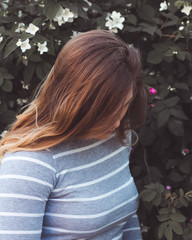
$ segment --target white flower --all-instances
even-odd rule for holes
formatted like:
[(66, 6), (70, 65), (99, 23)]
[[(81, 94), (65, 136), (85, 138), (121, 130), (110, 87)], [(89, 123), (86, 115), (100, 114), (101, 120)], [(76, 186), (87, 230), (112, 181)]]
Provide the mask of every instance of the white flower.
[(184, 26), (180, 26), (179, 29), (181, 32), (184, 28)]
[(2, 37), (0, 32), (0, 44), (3, 40), (3, 35)]
[(70, 37), (73, 38), (82, 34), (82, 32), (72, 31), (73, 33), (74, 34)]
[(22, 11), (20, 9), (18, 12), (18, 16), (20, 19), (23, 15)]
[(1, 138), (2, 138), (6, 135), (8, 131), (6, 130), (5, 130), (0, 134)]
[(165, 1), (161, 3), (160, 2), (160, 6), (159, 11), (163, 11), (168, 9), (168, 6), (166, 1)]
[(3, 1), (4, 3), (1, 3), (1, 4), (3, 8), (3, 9), (7, 9), (8, 7), (8, 5), (6, 3), (9, 3), (9, 0), (5, 0)]
[(59, 10), (58, 10), (54, 19), (53, 20), (58, 22), (59, 27), (60, 26), (64, 23), (67, 22), (73, 22), (74, 18), (78, 17), (77, 15), (72, 12), (67, 8), (64, 9), (60, 6)]
[(16, 44), (18, 47), (19, 45), (22, 51), (23, 52), (27, 51), (26, 50), (31, 48), (31, 45), (29, 43), (29, 39), (26, 39), (26, 40), (22, 42), (21, 39), (19, 39)]
[(35, 24), (30, 23), (28, 28), (26, 30), (27, 33), (29, 33), (33, 35), (35, 35), (35, 34), (39, 29), (40, 28), (34, 25)]
[(27, 66), (28, 64), (28, 60), (27, 56), (22, 56), (22, 60), (24, 65)]
[[(84, 2), (85, 2), (90, 6), (88, 7), (92, 6), (92, 3), (87, 0), (84, 0)], [(88, 11), (88, 8), (87, 7), (83, 7), (84, 11)]]
[(22, 82), (21, 80), (22, 86), (23, 89), (27, 89), (28, 90), (30, 85), (29, 84), (25, 84), (23, 80)]
[(122, 30), (124, 26), (123, 23), (125, 20), (125, 19), (123, 16), (122, 18), (120, 12), (113, 11), (112, 14), (107, 16), (106, 18), (107, 22), (106, 21), (105, 26), (109, 28), (109, 30), (113, 31), (113, 32), (117, 33), (118, 32), (117, 28), (118, 29)]
[(54, 23), (50, 23), (49, 28), (50, 29), (55, 30), (57, 28), (52, 24)]
[(22, 106), (27, 103), (27, 99), (18, 98), (17, 100), (16, 100), (18, 105)]
[(191, 6), (185, 6), (184, 4), (183, 10), (182, 8), (181, 12), (187, 15), (189, 15), (192, 8)]
[(23, 23), (19, 23), (17, 29), (16, 28), (15, 32), (19, 33), (25, 30), (24, 26), (25, 28), (25, 24)]
[(45, 53), (43, 52), (48, 52), (48, 48), (46, 47), (47, 43), (46, 40), (43, 44), (39, 43), (37, 44), (38, 48), (38, 50), (40, 53), (41, 54)]
[(125, 19), (123, 16), (122, 18), (120, 12), (113, 11), (111, 17), (112, 18), (116, 28), (120, 28), (118, 29), (122, 30), (124, 26), (122, 23), (126, 20)]
[(126, 4), (127, 7), (131, 7), (132, 5), (132, 3), (130, 3)]

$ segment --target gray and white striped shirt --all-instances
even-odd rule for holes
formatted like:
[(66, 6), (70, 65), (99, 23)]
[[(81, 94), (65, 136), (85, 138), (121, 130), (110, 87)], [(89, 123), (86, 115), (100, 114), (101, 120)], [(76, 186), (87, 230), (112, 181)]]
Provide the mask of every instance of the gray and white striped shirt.
[(44, 151), (21, 151), (14, 153), (6, 153), (1, 164), (0, 175), (0, 240), (70, 240), (74, 239), (107, 240), (142, 240), (141, 232), (136, 212), (138, 205), (138, 193), (129, 169), (129, 161), (130, 147), (124, 147), (113, 134), (108, 139), (102, 140), (74, 140), (64, 142)]

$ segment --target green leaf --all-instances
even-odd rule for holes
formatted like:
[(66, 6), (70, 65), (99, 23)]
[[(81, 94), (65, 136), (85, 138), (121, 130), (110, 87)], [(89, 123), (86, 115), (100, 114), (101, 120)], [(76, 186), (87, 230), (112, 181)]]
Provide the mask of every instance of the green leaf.
[(173, 171), (173, 172), (170, 173), (169, 177), (172, 181), (176, 182), (180, 182), (183, 181), (183, 177), (178, 173)]
[(147, 126), (142, 127), (139, 131), (139, 138), (141, 143), (145, 146), (152, 144), (156, 137), (156, 136), (153, 130), (151, 130), (153, 129)]
[(179, 106), (175, 106), (177, 107), (171, 108), (169, 110), (170, 114), (175, 117), (182, 120), (188, 120), (188, 118), (183, 111)]
[(171, 220), (175, 221), (176, 222), (185, 222), (185, 221), (187, 218), (178, 212), (174, 212), (176, 213), (172, 213), (170, 216)]
[(173, 240), (173, 239), (172, 236), (173, 238), (172, 234), (173, 236), (172, 229), (172, 228), (170, 224), (165, 228), (165, 233), (164, 234), (167, 240)]
[(184, 61), (186, 56), (186, 52), (184, 51), (179, 51), (177, 55), (176, 55), (179, 60)]
[(4, 82), (4, 80), (3, 76), (0, 76), (0, 86), (2, 86)]
[(187, 197), (186, 200), (184, 197), (177, 199), (181, 202), (182, 206), (187, 207), (189, 204), (188, 199), (187, 201)]
[(157, 64), (161, 63), (163, 59), (161, 53), (159, 51), (153, 50), (149, 52), (147, 56), (147, 62), (153, 64)]
[(43, 42), (48, 41), (48, 39), (41, 35), (37, 33), (33, 39), (34, 42), (37, 43), (45, 43)]
[(184, 196), (184, 192), (183, 189), (180, 188), (179, 191), (179, 196), (182, 197)]
[(150, 5), (144, 4), (143, 5), (138, 14), (140, 15), (138, 16), (148, 22), (153, 22), (153, 18), (155, 17), (155, 11)]
[(142, 24), (138, 24), (142, 27), (142, 31), (146, 32), (153, 36), (153, 35), (157, 30), (158, 29), (157, 26), (153, 26), (146, 23), (140, 23)]
[(178, 9), (182, 7), (184, 3), (184, 1), (176, 1), (174, 4)]
[(173, 55), (173, 50), (168, 49), (167, 51), (162, 54), (167, 57), (172, 57)]
[[(83, 18), (88, 20), (87, 14), (79, 4), (78, 7), (78, 13), (77, 11), (78, 16), (82, 17)], [(73, 12), (75, 13), (74, 10)]]
[(133, 14), (128, 14), (126, 17), (128, 22), (134, 25), (135, 27), (137, 23), (137, 19), (135, 15)]
[(46, 0), (45, 3), (44, 9), (44, 13), (47, 18), (51, 20), (56, 16), (56, 14), (60, 7), (60, 4), (53, 0)]
[(164, 101), (164, 104), (168, 107), (172, 107), (176, 105), (179, 101), (179, 97), (175, 96), (176, 97), (169, 98)]
[(3, 124), (7, 125), (12, 123), (15, 119), (16, 112), (11, 110), (7, 110), (7, 111), (0, 114), (0, 122)]
[(31, 55), (30, 55), (28, 59), (29, 59), (29, 61), (35, 62), (39, 62), (43, 61), (39, 54), (35, 54), (35, 53)]
[(162, 199), (162, 195), (159, 193), (157, 193), (157, 194), (153, 200), (152, 199), (152, 204), (157, 207), (158, 206), (161, 204)]
[(192, 227), (190, 222), (187, 227), (187, 228), (184, 229), (183, 236), (182, 236), (184, 240), (191, 240), (192, 238)]
[(163, 222), (165, 223), (161, 223), (158, 228), (158, 238), (161, 239), (164, 234), (165, 230), (166, 226), (167, 228), (168, 222)]
[(189, 88), (187, 84), (182, 82), (181, 83), (177, 82), (179, 83), (176, 83), (173, 85), (175, 88), (184, 90), (189, 91)]
[(153, 43), (153, 45), (152, 45), (154, 49), (159, 51), (162, 52), (166, 51), (168, 47), (166, 43), (165, 45), (165, 42), (161, 43)]
[(16, 44), (18, 40), (13, 39), (10, 41), (9, 42), (6, 46), (4, 52), (4, 58), (8, 57), (18, 46)]
[(165, 104), (164, 106), (163, 101), (158, 101), (155, 105), (155, 106), (151, 111), (156, 113), (164, 110), (165, 108)]
[(164, 126), (168, 122), (170, 115), (170, 113), (168, 109), (165, 109), (159, 113), (157, 117), (157, 124), (158, 128), (160, 128)]
[(33, 24), (36, 26), (39, 26), (41, 23), (42, 25), (43, 19), (42, 17), (38, 17), (34, 19), (32, 23)]
[(168, 127), (171, 133), (176, 136), (183, 136), (184, 134), (184, 130), (183, 123), (182, 121), (175, 118), (171, 117), (168, 122)]
[(158, 221), (163, 222), (169, 220), (169, 214), (161, 214), (157, 216)]
[(179, 168), (183, 173), (188, 174), (190, 173), (191, 169), (191, 165), (190, 161), (185, 161), (185, 159), (179, 164)]
[(159, 210), (159, 214), (169, 214), (169, 209), (167, 208), (162, 208)]
[(49, 63), (45, 62), (41, 62), (43, 63), (39, 63), (36, 68), (36, 73), (39, 79), (44, 79), (48, 74), (50, 71), (52, 67)]
[(13, 85), (12, 80), (11, 82), (8, 78), (7, 81), (6, 79), (1, 87), (2, 90), (8, 93), (12, 92), (13, 88)]
[(24, 82), (25, 84), (29, 84), (29, 83), (31, 80), (34, 74), (36, 66), (36, 64), (32, 62), (29, 62), (29, 63), (24, 70), (23, 76), (24, 78)]
[(4, 26), (0, 26), (0, 33), (3, 34), (4, 34), (5, 30), (5, 27)]
[(150, 202), (154, 199), (157, 194), (158, 193), (152, 190), (146, 189), (141, 192), (140, 197), (141, 197), (143, 201)]

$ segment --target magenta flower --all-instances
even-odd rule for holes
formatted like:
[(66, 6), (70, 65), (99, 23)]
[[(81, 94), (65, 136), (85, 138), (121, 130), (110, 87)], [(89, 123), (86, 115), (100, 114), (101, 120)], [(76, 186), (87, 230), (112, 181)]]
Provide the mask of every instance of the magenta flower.
[(188, 154), (189, 153), (189, 149), (183, 149), (181, 152), (184, 156)]
[(189, 153), (189, 149), (184, 149), (184, 151), (187, 155)]
[(151, 107), (155, 107), (155, 104), (151, 104)]
[(132, 153), (134, 149), (131, 147), (131, 151)]
[(156, 89), (155, 89), (151, 87), (149, 91), (151, 95), (155, 95), (157, 93)]
[(171, 186), (167, 185), (166, 188), (167, 190), (171, 190), (173, 188)]

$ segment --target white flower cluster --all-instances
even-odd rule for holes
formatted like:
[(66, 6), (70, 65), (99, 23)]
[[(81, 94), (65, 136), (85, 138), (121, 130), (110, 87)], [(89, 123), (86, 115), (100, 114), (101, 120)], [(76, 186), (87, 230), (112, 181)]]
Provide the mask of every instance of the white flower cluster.
[(123, 23), (125, 20), (125, 18), (123, 17), (121, 17), (121, 13), (119, 12), (113, 11), (112, 14), (108, 14), (108, 16), (106, 18), (107, 22), (106, 20), (105, 26), (109, 28), (109, 30), (111, 30), (113, 32), (117, 33), (119, 28), (121, 30), (122, 30), (124, 26)]
[[(25, 25), (24, 23), (20, 23), (19, 22), (18, 27), (15, 31), (15, 32), (19, 33), (23, 31), (24, 31), (33, 35), (37, 34), (36, 33), (39, 29), (40, 28), (34, 25), (35, 24), (30, 23), (27, 29), (25, 30)], [(22, 52), (24, 53), (26, 50), (31, 49), (31, 46), (29, 42), (29, 38), (28, 37), (25, 41), (21, 41), (21, 39), (18, 40), (16, 44), (16, 45), (20, 47)], [(47, 44), (46, 40), (44, 43), (37, 43), (38, 49), (38, 50), (40, 53), (41, 54), (45, 53), (43, 52), (48, 52)]]
[[(187, 15), (187, 17), (190, 13), (192, 9), (192, 6), (190, 6), (184, 5), (182, 9), (181, 8), (181, 12)], [(166, 1), (162, 2), (161, 1), (159, 11), (163, 11), (168, 9), (168, 6), (171, 4), (166, 2)]]
[(60, 26), (65, 23), (68, 22), (73, 22), (75, 17), (76, 19), (78, 16), (74, 13), (72, 12), (67, 8), (64, 9), (60, 6), (59, 10), (57, 11), (56, 15), (53, 20), (58, 22), (59, 27)]

